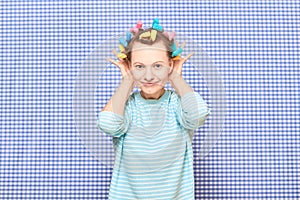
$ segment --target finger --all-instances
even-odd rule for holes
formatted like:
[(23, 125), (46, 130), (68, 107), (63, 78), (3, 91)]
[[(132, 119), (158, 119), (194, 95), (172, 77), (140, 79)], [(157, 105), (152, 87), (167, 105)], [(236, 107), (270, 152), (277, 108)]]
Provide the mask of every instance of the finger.
[(124, 73), (124, 69), (125, 71), (126, 73), (126, 68), (125, 70), (123, 66), (125, 66), (121, 63), (110, 58), (107, 58), (106, 60), (112, 63), (118, 67), (121, 71), (121, 73)]
[(119, 61), (123, 61), (124, 59), (118, 55), (121, 53), (119, 53), (114, 49), (112, 49), (112, 53), (117, 57)]
[(195, 52), (193, 52), (189, 53), (186, 57), (183, 58), (183, 63), (187, 61), (191, 56), (195, 54)]
[(118, 56), (118, 60), (122, 62), (124, 61), (124, 59), (119, 57)]
[(110, 58), (106, 58), (107, 61), (110, 62), (119, 67), (119, 66), (118, 62)]

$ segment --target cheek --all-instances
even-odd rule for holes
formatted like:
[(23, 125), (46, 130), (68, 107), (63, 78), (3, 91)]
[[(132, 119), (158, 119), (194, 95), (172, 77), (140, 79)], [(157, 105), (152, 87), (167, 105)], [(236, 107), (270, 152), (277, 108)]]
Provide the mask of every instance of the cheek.
[(140, 80), (143, 76), (143, 72), (141, 71), (136, 70), (132, 70), (131, 73), (133, 77), (134, 80)]
[(168, 79), (168, 77), (169, 73), (168, 75), (169, 70), (170, 69), (166, 68), (165, 69), (160, 71), (157, 73), (157, 77), (159, 77), (159, 79), (164, 80)]

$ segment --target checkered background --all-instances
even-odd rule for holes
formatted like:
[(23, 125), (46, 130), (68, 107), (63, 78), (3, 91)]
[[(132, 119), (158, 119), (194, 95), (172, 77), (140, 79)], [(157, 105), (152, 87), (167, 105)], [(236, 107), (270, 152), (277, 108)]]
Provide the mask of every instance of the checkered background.
[[(194, 160), (196, 199), (300, 199), (299, 188), (300, 133), (299, 106), (299, 59), (300, 5), (298, 1), (148, 1), (141, 2), (119, 1), (102, 1), (69, 1), (53, 2), (25, 1), (2, 1), (1, 10), (1, 39), (0, 120), (1, 128), (0, 143), (0, 199), (107, 199), (112, 169), (102, 165), (92, 157), (79, 138), (73, 121), (72, 104), (72, 88), (76, 79), (76, 75), (85, 59), (97, 45), (103, 41), (127, 30), (141, 19), (147, 27), (151, 25), (153, 18), (158, 17), (164, 28), (176, 31), (191, 38), (199, 44), (214, 62), (220, 73), (225, 89), (227, 101), (227, 112), (223, 130), (216, 145), (210, 154), (203, 159)], [(97, 101), (98, 107), (105, 104)], [(200, 89), (194, 84), (195, 90)]]

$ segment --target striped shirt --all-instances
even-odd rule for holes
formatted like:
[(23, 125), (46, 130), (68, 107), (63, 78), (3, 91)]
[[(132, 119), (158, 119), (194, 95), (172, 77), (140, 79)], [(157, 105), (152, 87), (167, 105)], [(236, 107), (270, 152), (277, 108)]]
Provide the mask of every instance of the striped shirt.
[(165, 93), (158, 99), (144, 99), (139, 92), (135, 92), (130, 95), (125, 105), (124, 116), (108, 111), (103, 111), (99, 113), (97, 121), (97, 127), (105, 133), (113, 137), (113, 146), (115, 154), (115, 158), (113, 172), (109, 192), (109, 199), (114, 200), (132, 200), (136, 199), (141, 200), (190, 200), (194, 199), (194, 179), (192, 142), (193, 138), (194, 130), (203, 125), (210, 112), (209, 108), (198, 92), (188, 92), (181, 97), (174, 91), (165, 89)]

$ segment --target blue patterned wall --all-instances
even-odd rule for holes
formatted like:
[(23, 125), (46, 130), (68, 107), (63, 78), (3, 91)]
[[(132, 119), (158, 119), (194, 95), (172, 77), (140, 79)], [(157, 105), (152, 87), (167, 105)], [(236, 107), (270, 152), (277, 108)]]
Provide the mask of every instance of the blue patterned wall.
[(90, 155), (78, 136), (74, 125), (72, 109), (72, 88), (76, 79), (76, 75), (85, 59), (100, 42), (127, 30), (139, 20), (150, 26), (154, 17), (158, 17), (166, 29), (176, 31), (190, 37), (200, 45), (211, 58), (219, 70), (225, 88), (228, 108), (223, 130), (218, 142), (210, 154), (203, 159), (194, 161), (196, 199), (300, 199), (299, 188), (300, 129), (299, 108), (299, 71), (300, 61), (299, 44), (300, 31), (299, 22), (300, 5), (298, 1), (152, 1), (63, 1), (59, 2), (31, 1), (2, 1), (1, 14), (1, 51), (0, 142), (0, 199), (106, 199), (108, 192), (112, 169), (102, 165)]

